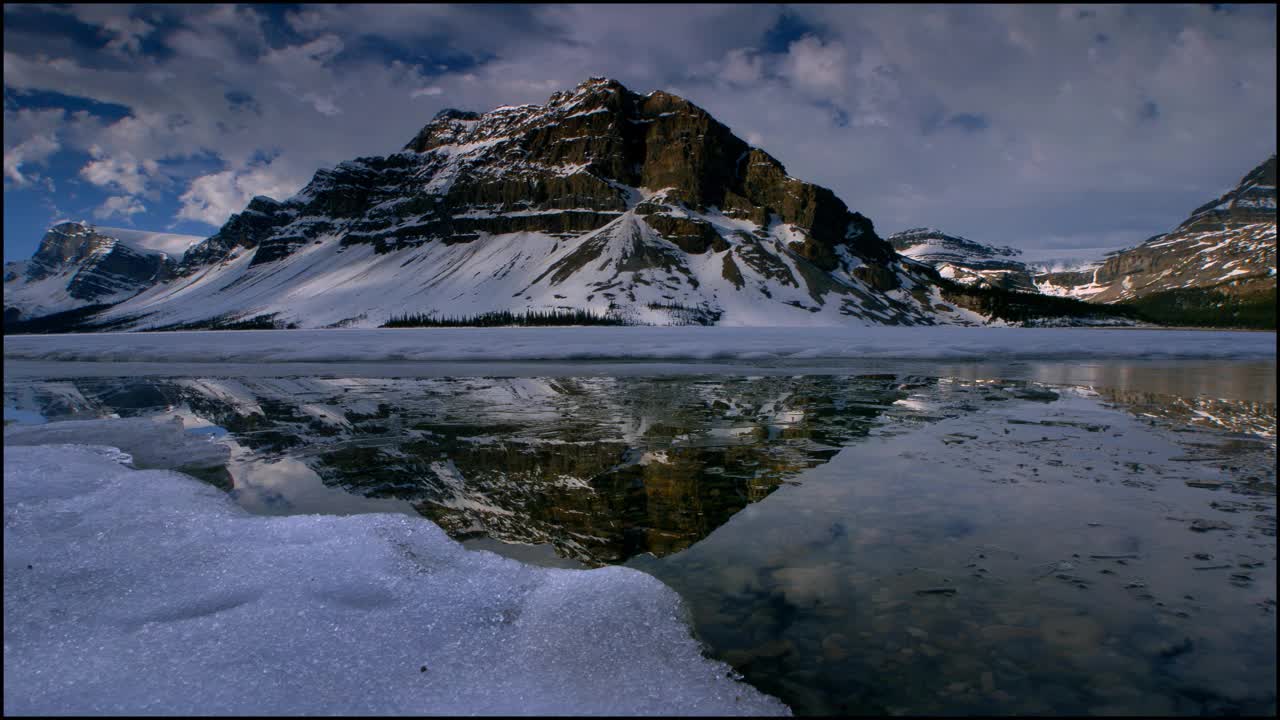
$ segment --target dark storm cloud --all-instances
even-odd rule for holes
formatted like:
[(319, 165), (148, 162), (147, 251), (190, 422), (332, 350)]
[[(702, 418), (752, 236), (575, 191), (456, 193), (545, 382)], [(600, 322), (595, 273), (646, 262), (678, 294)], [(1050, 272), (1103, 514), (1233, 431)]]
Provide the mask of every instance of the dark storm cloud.
[(921, 133), (927, 136), (946, 129), (954, 129), (972, 133), (976, 133), (987, 129), (990, 125), (990, 120), (986, 115), (979, 113), (948, 113), (936, 110), (926, 115), (921, 122)]
[[(885, 232), (927, 224), (980, 240), (1045, 251), (1127, 244), (1168, 229), (1275, 151), (1275, 10), (1273, 6), (1057, 6), (482, 5), (35, 6), (5, 5), (5, 193), (33, 208), (52, 203), (65, 213), (126, 211), (138, 227), (210, 230), (258, 193), (284, 198), (299, 189), (319, 166), (399, 149), (434, 113), (447, 105), (482, 111), (499, 105), (538, 102), (593, 75), (611, 75), (640, 93), (662, 88), (685, 96), (782, 161), (791, 174), (832, 188)], [(6, 202), (6, 258), (28, 255), (34, 238), (12, 252), (10, 202)], [(39, 222), (28, 218), (24, 235), (39, 237)], [(61, 191), (72, 182), (79, 188), (74, 203)]]
[(958, 113), (951, 116), (946, 120), (945, 125), (949, 127), (957, 128), (969, 132), (978, 132), (987, 129), (990, 123), (987, 117), (982, 114), (968, 113)]

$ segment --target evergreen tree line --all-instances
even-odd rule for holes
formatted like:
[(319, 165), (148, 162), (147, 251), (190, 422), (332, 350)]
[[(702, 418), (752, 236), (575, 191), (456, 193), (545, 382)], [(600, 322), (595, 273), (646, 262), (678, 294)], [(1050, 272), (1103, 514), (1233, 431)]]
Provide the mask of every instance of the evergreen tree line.
[(1145, 319), (1133, 308), (1116, 305), (1093, 304), (1070, 298), (989, 288), (959, 286), (953, 283), (944, 283), (942, 296), (944, 300), (994, 318), (1011, 322), (1022, 322), (1046, 318), (1067, 317), (1097, 319), (1122, 318), (1136, 320)]
[(721, 313), (717, 311), (710, 311), (703, 308), (686, 306), (674, 303), (647, 303), (649, 309), (666, 311), (670, 315), (673, 325), (680, 326), (706, 326), (713, 325), (719, 320)]
[(620, 317), (608, 313), (598, 314), (582, 309), (533, 310), (518, 314), (508, 311), (496, 311), (467, 316), (440, 316), (424, 313), (409, 313), (391, 316), (381, 327), (387, 328), (408, 327), (447, 327), (562, 326), (566, 325), (583, 326), (621, 326), (633, 324)]
[(91, 331), (93, 327), (89, 320), (95, 314), (110, 307), (110, 304), (96, 304), (35, 318), (21, 320), (5, 318), (3, 329), (3, 335), (34, 334), (55, 334), (85, 331)]
[(1276, 288), (1271, 288), (1267, 291), (1241, 296), (1210, 289), (1189, 288), (1165, 291), (1122, 303), (1138, 311), (1145, 319), (1164, 325), (1206, 327), (1228, 327), (1275, 330), (1276, 326)]

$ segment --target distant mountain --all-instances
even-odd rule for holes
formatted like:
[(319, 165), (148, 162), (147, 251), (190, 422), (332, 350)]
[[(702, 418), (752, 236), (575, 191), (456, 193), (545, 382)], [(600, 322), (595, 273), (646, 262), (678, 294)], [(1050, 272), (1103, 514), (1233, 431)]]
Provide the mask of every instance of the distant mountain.
[(927, 272), (903, 264), (865, 216), (851, 211), (831, 191), (790, 177), (778, 160), (750, 146), (693, 103), (661, 91), (638, 95), (612, 80), (594, 78), (539, 105), (498, 108), (485, 114), (443, 110), (399, 152), (387, 156), (361, 158), (318, 173), (298, 195), (283, 202), (257, 196), (213, 236), (187, 251), (175, 281), (156, 286), (100, 315), (121, 328), (175, 327), (260, 320), (303, 327), (378, 326), (397, 316), (468, 317), (493, 313), (587, 312), (640, 324), (935, 324), (958, 316), (935, 308), (936, 290)]
[[(1181, 312), (1191, 312), (1195, 321), (1220, 319), (1229, 322), (1242, 307), (1274, 305), (1276, 282), (1276, 159), (1274, 155), (1246, 175), (1234, 189), (1195, 209), (1187, 219), (1171, 232), (1150, 238), (1136, 247), (1110, 254), (1094, 268), (1079, 271), (1038, 274), (1035, 281), (1041, 292), (1107, 303), (1128, 302), (1161, 314), (1160, 319), (1178, 323)], [(1224, 316), (1223, 308), (1236, 308)], [(1274, 306), (1270, 312), (1274, 327)]]
[(930, 228), (916, 228), (891, 235), (886, 239), (901, 255), (929, 265), (938, 271), (941, 276), (963, 285), (1026, 292), (1036, 292), (1031, 269), (1018, 259), (1020, 252), (1013, 248), (986, 245)]
[(6, 263), (4, 279), (4, 318), (6, 323), (90, 306), (120, 302), (173, 275), (177, 264), (162, 252), (150, 251), (101, 232), (92, 225), (81, 222), (65, 222), (54, 226), (43, 237), (34, 256), (30, 260)]

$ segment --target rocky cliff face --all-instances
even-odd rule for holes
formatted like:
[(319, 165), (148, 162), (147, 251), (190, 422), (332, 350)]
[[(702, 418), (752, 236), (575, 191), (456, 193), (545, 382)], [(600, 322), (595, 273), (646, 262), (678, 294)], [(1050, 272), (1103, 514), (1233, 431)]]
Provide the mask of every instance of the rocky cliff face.
[(943, 277), (967, 286), (1029, 292), (1036, 292), (1031, 269), (1018, 259), (1020, 252), (1014, 248), (990, 246), (928, 228), (916, 228), (891, 235), (887, 240), (897, 252), (904, 256), (931, 266)]
[(537, 105), (498, 108), (483, 114), (453, 110), (442, 111), (398, 153), (349, 161), (318, 173), (298, 195), (282, 202), (257, 197), (213, 236), (185, 254), (179, 280), (126, 301), (103, 316), (120, 327), (142, 328), (266, 316), (305, 327), (344, 325), (377, 326), (394, 315), (465, 316), (500, 311), (519, 313), (580, 309), (641, 324), (929, 324), (949, 321), (938, 309), (930, 273), (901, 261), (865, 216), (851, 210), (829, 190), (792, 178), (776, 159), (742, 141), (700, 107), (663, 91), (640, 95), (611, 80), (595, 78)]
[(1194, 210), (1189, 218), (1171, 232), (1151, 238), (1139, 246), (1112, 254), (1091, 271), (1041, 274), (1034, 279), (1041, 292), (1076, 297), (1095, 302), (1130, 301), (1172, 291), (1207, 290), (1234, 296), (1252, 295), (1276, 289), (1276, 159), (1274, 155), (1245, 176), (1234, 189)]
[(177, 265), (162, 253), (143, 251), (97, 231), (93, 226), (82, 222), (65, 222), (52, 227), (42, 239), (36, 253), (30, 260), (6, 265), (4, 282), (5, 320), (10, 321), (45, 315), (91, 305), (118, 302), (170, 277)]

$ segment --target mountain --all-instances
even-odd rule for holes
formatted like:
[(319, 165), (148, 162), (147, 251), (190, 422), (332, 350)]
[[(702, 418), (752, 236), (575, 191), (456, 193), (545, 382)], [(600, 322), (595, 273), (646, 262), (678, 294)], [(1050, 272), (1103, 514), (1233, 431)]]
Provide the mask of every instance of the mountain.
[[(987, 250), (985, 287), (966, 287), (901, 254), (877, 235), (870, 219), (850, 209), (829, 190), (791, 177), (776, 159), (740, 139), (696, 104), (660, 90), (640, 96), (612, 80), (594, 77), (571, 91), (554, 93), (544, 105), (505, 106), (483, 114), (451, 109), (438, 113), (399, 152), (349, 161), (318, 172), (296, 196), (280, 201), (260, 195), (138, 293), (138, 284), (57, 315), (5, 327), (16, 332), (278, 327), (370, 327), (411, 324), (575, 323), (776, 325), (967, 324), (1006, 322), (1098, 320), (1117, 313), (1076, 304), (1005, 297), (1006, 288), (1025, 288), (1025, 276), (997, 268), (1008, 249)], [(55, 312), (69, 303), (27, 303)], [(46, 298), (61, 292), (54, 284), (40, 287)]]
[(1018, 259), (1021, 252), (1013, 248), (990, 246), (928, 228), (917, 228), (893, 234), (886, 239), (901, 255), (926, 264), (937, 270), (941, 276), (963, 285), (985, 288), (994, 288), (1024, 292), (1036, 292), (1031, 269)]
[[(1041, 292), (1107, 303), (1129, 303), (1164, 316), (1157, 318), (1171, 323), (1190, 312), (1189, 320), (1233, 320), (1236, 314), (1253, 312), (1246, 308), (1271, 306), (1271, 324), (1273, 328), (1276, 279), (1276, 159), (1274, 155), (1246, 175), (1233, 189), (1195, 209), (1188, 218), (1170, 233), (1154, 236), (1136, 247), (1114, 253), (1090, 270), (1037, 274), (1035, 281)], [(1224, 313), (1223, 308), (1236, 308), (1231, 312)]]
[(237, 323), (308, 327), (379, 326), (396, 316), (473, 317), (489, 313), (552, 313), (581, 311), (639, 324), (929, 324), (975, 319), (940, 303), (934, 272), (898, 257), (865, 216), (851, 210), (829, 190), (791, 177), (776, 159), (740, 139), (696, 104), (662, 91), (635, 94), (613, 80), (593, 78), (571, 91), (554, 93), (545, 105), (504, 106), (483, 114), (443, 110), (397, 153), (356, 159), (318, 172), (302, 192), (284, 201), (258, 196), (211, 237), (187, 251), (176, 276), (98, 315), (108, 327), (126, 329), (220, 326)]
[(164, 253), (151, 251), (102, 233), (92, 225), (81, 222), (65, 222), (56, 225), (46, 233), (33, 257), (25, 261), (6, 263), (4, 279), (4, 319), (6, 323), (92, 306), (120, 302), (171, 276), (177, 264)]

